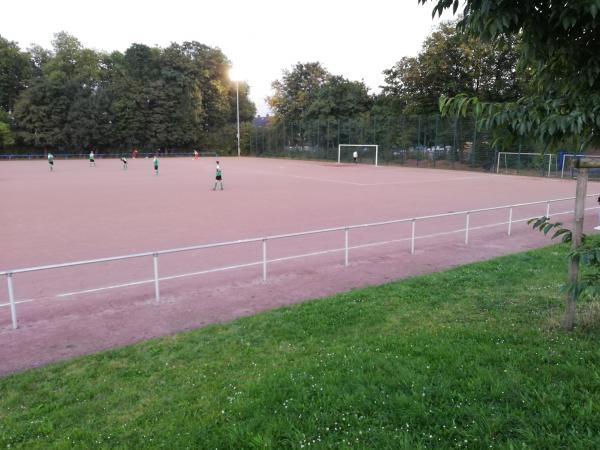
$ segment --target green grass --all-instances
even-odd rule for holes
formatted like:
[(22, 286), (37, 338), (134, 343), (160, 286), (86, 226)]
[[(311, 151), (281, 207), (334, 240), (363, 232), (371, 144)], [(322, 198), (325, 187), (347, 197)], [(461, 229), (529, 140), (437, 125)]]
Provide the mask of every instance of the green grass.
[(359, 290), (181, 334), (44, 367), (0, 379), (0, 448), (341, 448), (600, 448), (600, 328), (594, 320), (570, 334), (556, 326), (562, 313), (562, 295), (559, 290), (566, 273), (565, 247), (555, 246), (381, 286)]

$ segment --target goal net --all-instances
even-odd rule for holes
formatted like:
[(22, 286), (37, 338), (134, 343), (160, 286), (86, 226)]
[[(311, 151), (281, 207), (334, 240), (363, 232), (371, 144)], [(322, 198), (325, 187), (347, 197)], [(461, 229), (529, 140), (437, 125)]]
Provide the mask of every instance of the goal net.
[(550, 176), (557, 173), (559, 169), (556, 155), (548, 153), (537, 153), (499, 152), (496, 163), (496, 172), (504, 174), (516, 174)]
[(362, 163), (378, 165), (378, 145), (372, 144), (338, 144), (338, 163)]

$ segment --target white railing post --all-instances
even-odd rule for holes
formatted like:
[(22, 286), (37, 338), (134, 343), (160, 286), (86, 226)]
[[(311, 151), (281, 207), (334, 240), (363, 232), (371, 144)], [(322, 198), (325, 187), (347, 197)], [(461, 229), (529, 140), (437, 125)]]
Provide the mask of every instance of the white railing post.
[(511, 206), (509, 210), (508, 228), (508, 236), (511, 236), (512, 221), (513, 215), (513, 209)]
[(411, 229), (411, 254), (414, 254), (415, 250), (415, 237), (416, 219), (413, 218), (412, 220)]
[(349, 254), (349, 229), (347, 226), (344, 231), (345, 231), (345, 263), (344, 261), (345, 266), (348, 266)]
[(263, 237), (262, 244), (262, 256), (263, 276), (263, 281), (267, 281), (267, 239)]
[(16, 307), (14, 298), (14, 294), (12, 280), (12, 273), (8, 273), (7, 276), (8, 292), (11, 311), (11, 317), (12, 321), (13, 329), (17, 329), (18, 324), (17, 323)]
[(156, 303), (160, 303), (159, 279), (158, 266), (158, 254), (154, 252), (153, 257), (154, 275), (155, 295)]
[(466, 215), (466, 219), (465, 238), (465, 244), (468, 244), (469, 234), (470, 215), (470, 212), (467, 212)]
[(545, 217), (549, 218), (550, 216), (550, 202), (547, 202), (546, 209), (546, 213)]

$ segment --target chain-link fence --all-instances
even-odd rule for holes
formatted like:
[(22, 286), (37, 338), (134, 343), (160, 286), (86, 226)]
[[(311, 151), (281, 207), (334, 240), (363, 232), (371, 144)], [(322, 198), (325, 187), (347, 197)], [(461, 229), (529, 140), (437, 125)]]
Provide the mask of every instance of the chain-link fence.
[[(497, 149), (492, 147), (491, 136), (477, 129), (472, 118), (448, 118), (437, 115), (427, 116), (409, 116), (381, 117), (374, 115), (366, 115), (359, 118), (345, 119), (308, 120), (293, 122), (279, 122), (271, 125), (253, 127), (250, 140), (250, 154), (258, 156), (268, 156), (337, 161), (339, 144), (377, 144), (379, 148), (379, 164), (395, 164), (422, 167), (434, 167), (491, 171), (496, 169), (498, 151), (503, 150), (517, 151), (519, 149)], [(534, 145), (521, 142), (520, 147), (523, 152), (541, 152), (542, 150)]]

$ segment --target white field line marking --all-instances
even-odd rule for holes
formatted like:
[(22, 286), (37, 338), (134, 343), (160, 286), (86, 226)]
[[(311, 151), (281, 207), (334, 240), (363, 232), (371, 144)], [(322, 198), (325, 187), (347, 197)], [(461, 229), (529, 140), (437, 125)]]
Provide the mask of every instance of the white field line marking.
[[(85, 290), (68, 292), (55, 295), (56, 298), (62, 298), (82, 294), (93, 293), (105, 290), (127, 287), (145, 284), (153, 283), (155, 279), (148, 279), (139, 281), (107, 286)], [(262, 260), (258, 262), (255, 262), (206, 270), (195, 272), (169, 276), (159, 277), (158, 281), (166, 281), (181, 278), (211, 273), (228, 270), (254, 266), (262, 264)]]
[(252, 172), (254, 173), (262, 175), (278, 176), (288, 178), (294, 178), (312, 180), (316, 181), (333, 183), (338, 184), (342, 184), (358, 186), (362, 186), (364, 184), (354, 182), (317, 177), (306, 176), (287, 174), (281, 174), (269, 172)]
[(450, 178), (444, 178), (424, 180), (408, 180), (373, 183), (362, 183), (318, 177), (279, 173), (251, 171), (246, 171), (243, 173), (250, 173), (259, 175), (276, 176), (287, 178), (292, 178), (312, 180), (316, 181), (350, 185), (363, 187), (395, 185), (411, 184), (434, 183), (450, 181), (475, 180), (489, 177), (484, 176), (473, 176)]
[(442, 179), (420, 180), (407, 180), (395, 182), (370, 183), (361, 184), (361, 186), (385, 186), (389, 185), (412, 184), (432, 183), (445, 182), (457, 181), (470, 180), (475, 180), (479, 179), (488, 178), (484, 176), (472, 176), (468, 177), (446, 178)]
[[(26, 300), (21, 300), (13, 302), (16, 304), (27, 303), (35, 301), (35, 299), (24, 299)], [(0, 307), (10, 306), (10, 303), (2, 303), (1, 305), (0, 303)]]
[(148, 279), (150, 280), (145, 280), (115, 285), (104, 287), (97, 288), (71, 292), (58, 294), (54, 297), (59, 298), (66, 297), (75, 295), (80, 294), (92, 293), (104, 290), (119, 288), (132, 286), (144, 284), (151, 283), (155, 281), (154, 279)]
[[(500, 173), (500, 174), (493, 173), (492, 175), (495, 175), (499, 177), (508, 178), (512, 178), (522, 180), (540, 181), (559, 182), (576, 182), (576, 177), (574, 178), (546, 177), (548, 176), (539, 177), (541, 176), (534, 176), (518, 175), (504, 174)], [(600, 182), (600, 180), (595, 179), (591, 179), (587, 181), (590, 183), (596, 183)]]

